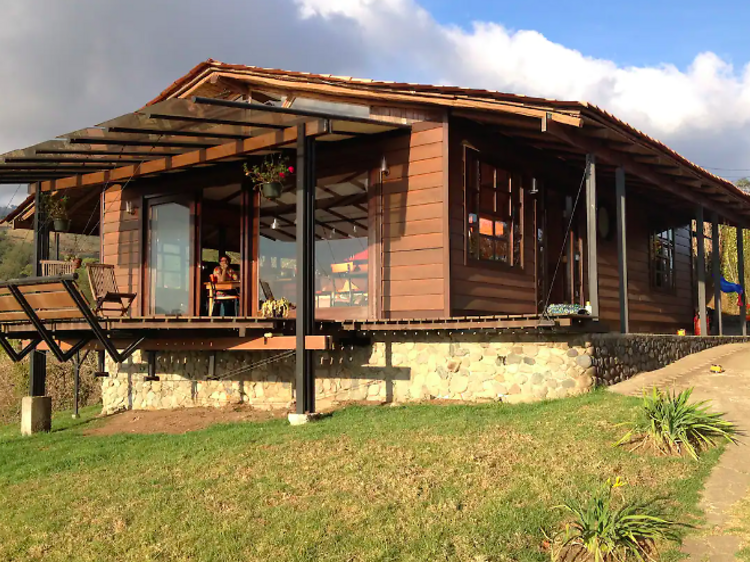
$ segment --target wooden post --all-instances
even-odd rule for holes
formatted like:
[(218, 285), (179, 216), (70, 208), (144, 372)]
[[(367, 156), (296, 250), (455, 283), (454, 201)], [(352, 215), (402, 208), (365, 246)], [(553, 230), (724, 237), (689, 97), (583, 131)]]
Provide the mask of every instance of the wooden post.
[(707, 336), (707, 321), (706, 298), (705, 275), (705, 254), (704, 231), (704, 211), (702, 206), (696, 207), (696, 239), (697, 247), (696, 266), (698, 299), (698, 305), (699, 327), (701, 336)]
[(621, 166), (616, 169), (616, 211), (618, 259), (618, 269), (620, 282), (619, 289), (620, 317), (620, 325), (621, 333), (627, 334), (629, 331), (628, 281), (627, 258), (626, 212), (625, 171)]
[(296, 202), (297, 213), (296, 238), (297, 275), (296, 280), (297, 305), (296, 328), (296, 365), (295, 369), (296, 389), (296, 414), (303, 415), (315, 412), (315, 387), (313, 350), (306, 350), (305, 341), (306, 335), (312, 335), (314, 330), (315, 294), (314, 289), (315, 239), (314, 224), (315, 190), (315, 141), (305, 135), (305, 123), (298, 125), (297, 144), (297, 169)]
[(592, 316), (598, 319), (599, 313), (598, 282), (597, 225), (596, 184), (596, 173), (595, 156), (592, 154), (587, 154), (586, 182), (586, 209), (587, 243), (588, 283), (588, 300), (591, 305)]
[(743, 292), (741, 296), (740, 315), (741, 331), (741, 335), (746, 336), (747, 334), (747, 308), (746, 295), (744, 257), (744, 241), (743, 237), (744, 231), (742, 227), (738, 225), (736, 228), (738, 269), (739, 284), (742, 288)]
[(722, 277), (721, 270), (720, 247), (719, 240), (719, 220), (718, 213), (713, 212), (711, 220), (712, 224), (712, 268), (714, 288), (715, 312), (715, 318), (717, 325), (718, 335), (723, 335), (723, 322), (721, 306), (721, 281)]

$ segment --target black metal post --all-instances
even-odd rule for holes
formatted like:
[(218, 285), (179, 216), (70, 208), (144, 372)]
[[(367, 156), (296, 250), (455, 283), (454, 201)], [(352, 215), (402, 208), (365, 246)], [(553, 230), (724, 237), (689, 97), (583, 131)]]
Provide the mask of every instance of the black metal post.
[(595, 156), (592, 154), (587, 154), (586, 182), (586, 208), (587, 242), (588, 282), (588, 300), (591, 306), (592, 316), (598, 319), (599, 313), (598, 280), (597, 224), (596, 183), (596, 171)]
[(702, 206), (696, 207), (696, 241), (697, 245), (696, 268), (696, 272), (698, 296), (698, 305), (699, 327), (701, 336), (708, 336), (707, 329), (706, 288), (705, 285), (705, 251), (704, 230), (705, 226), (704, 221), (704, 211)]
[(99, 376), (106, 376), (106, 361), (105, 350), (97, 350), (97, 372)]
[(616, 198), (618, 265), (618, 269), (620, 281), (619, 291), (620, 313), (620, 323), (621, 333), (626, 334), (629, 332), (629, 313), (628, 290), (627, 247), (626, 216), (626, 198), (625, 171), (621, 166), (616, 169)]
[(296, 377), (296, 414), (315, 413), (315, 380), (313, 351), (306, 349), (305, 341), (307, 335), (312, 335), (314, 330), (314, 275), (315, 253), (314, 219), (315, 205), (315, 140), (307, 137), (304, 123), (298, 126), (297, 147), (297, 181), (296, 190), (297, 222), (296, 226), (297, 274), (296, 359), (295, 373)]
[(717, 325), (718, 335), (723, 335), (723, 320), (721, 306), (722, 301), (721, 296), (721, 263), (719, 237), (719, 220), (718, 213), (713, 212), (711, 220), (712, 224), (712, 272), (714, 287), (714, 292), (715, 310), (714, 314)]
[[(33, 256), (36, 276), (42, 276), (41, 260), (49, 259), (50, 244), (48, 223), (43, 195), (40, 184), (35, 185), (35, 210), (33, 222), (34, 236), (34, 249)], [(46, 352), (34, 350), (30, 355), (30, 396), (46, 396)]]
[(736, 227), (738, 270), (739, 283), (742, 288), (743, 292), (741, 296), (740, 312), (741, 328), (741, 335), (746, 336), (747, 334), (747, 308), (745, 278), (744, 249), (744, 229), (739, 225)]
[(73, 418), (76, 419), (80, 418), (79, 411), (79, 395), (80, 377), (80, 373), (81, 359), (80, 352), (77, 352), (74, 359), (74, 391)]

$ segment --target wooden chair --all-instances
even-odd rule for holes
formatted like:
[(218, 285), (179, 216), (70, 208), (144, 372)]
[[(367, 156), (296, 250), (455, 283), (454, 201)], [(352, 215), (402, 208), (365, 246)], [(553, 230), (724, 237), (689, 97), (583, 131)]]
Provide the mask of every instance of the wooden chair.
[(260, 286), (266, 300), (275, 300), (274, 297), (273, 293), (268, 282), (261, 280), (260, 281)]
[[(137, 295), (136, 293), (130, 293), (120, 292), (117, 286), (115, 275), (115, 266), (110, 264), (99, 264), (87, 264), (87, 269), (89, 281), (95, 303), (94, 313), (97, 314), (101, 312), (120, 312), (121, 317), (127, 313), (133, 301)], [(114, 305), (108, 307), (107, 304)]]
[(45, 260), (39, 260), (42, 268), (42, 277), (48, 277), (66, 275), (75, 273), (75, 267), (73, 261)]

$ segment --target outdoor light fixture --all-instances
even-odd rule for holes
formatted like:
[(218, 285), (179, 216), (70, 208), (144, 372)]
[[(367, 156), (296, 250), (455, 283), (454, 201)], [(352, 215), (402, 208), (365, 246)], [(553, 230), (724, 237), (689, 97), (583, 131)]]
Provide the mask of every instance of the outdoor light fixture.
[(387, 162), (385, 155), (383, 155), (381, 160), (380, 171), (383, 176), (388, 176), (389, 174), (389, 170)]
[(275, 230), (278, 229), (278, 221), (276, 217), (275, 216), (271, 225), (271, 229)]
[(132, 201), (128, 200), (127, 199), (125, 206), (125, 212), (130, 215), (134, 215), (136, 212), (135, 208), (133, 205)]
[(532, 196), (533, 196), (538, 194), (539, 192), (536, 178), (532, 178), (532, 182), (530, 191), (527, 193)]

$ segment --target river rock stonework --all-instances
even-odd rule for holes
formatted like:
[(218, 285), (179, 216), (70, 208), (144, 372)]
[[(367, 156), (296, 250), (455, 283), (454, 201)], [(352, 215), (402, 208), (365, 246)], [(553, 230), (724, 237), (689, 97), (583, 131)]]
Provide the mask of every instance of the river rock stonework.
[[(365, 347), (357, 347), (318, 353), (316, 359), (316, 400), (320, 408), (339, 402), (350, 401), (403, 402), (437, 399), (468, 401), (501, 401), (513, 403), (565, 397), (588, 391), (595, 382), (595, 360), (586, 353), (594, 348), (586, 337), (504, 337), (484, 335), (468, 336), (444, 333), (440, 339), (420, 335), (412, 336), (409, 340), (383, 338)], [(137, 352), (121, 366), (107, 360), (108, 377), (102, 380), (103, 412), (110, 413), (125, 410), (247, 404), (263, 408), (290, 408), (294, 401), (294, 357), (279, 358), (279, 352), (216, 352), (214, 380), (208, 380), (210, 352), (192, 351), (164, 351), (157, 354), (157, 371), (160, 381), (144, 382), (147, 371), (145, 354)]]
[[(346, 401), (401, 402), (432, 400), (527, 402), (566, 397), (588, 391), (595, 385), (611, 385), (645, 371), (657, 369), (689, 354), (718, 345), (749, 340), (741, 337), (705, 337), (658, 335), (593, 334), (573, 336), (520, 336), (480, 335), (468, 336), (455, 332), (436, 337), (418, 334), (383, 337), (366, 346), (318, 353), (316, 357), (316, 399), (319, 408)], [(144, 382), (147, 371), (144, 355), (137, 351), (125, 364), (117, 365), (108, 359), (107, 368), (110, 376), (102, 381), (103, 413), (132, 409), (161, 409), (202, 406), (218, 407), (245, 404), (261, 408), (290, 408), (294, 402), (294, 357), (275, 352), (216, 352), (214, 378), (209, 379), (209, 351), (164, 351), (157, 354), (158, 381)]]
[(734, 336), (714, 336), (706, 337), (667, 335), (629, 334), (592, 334), (589, 339), (590, 345), (587, 349), (587, 354), (592, 357), (595, 367), (597, 385), (607, 386), (626, 380), (639, 373), (658, 369), (672, 363), (685, 356), (720, 345), (750, 341), (748, 337)]

